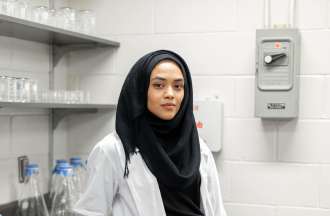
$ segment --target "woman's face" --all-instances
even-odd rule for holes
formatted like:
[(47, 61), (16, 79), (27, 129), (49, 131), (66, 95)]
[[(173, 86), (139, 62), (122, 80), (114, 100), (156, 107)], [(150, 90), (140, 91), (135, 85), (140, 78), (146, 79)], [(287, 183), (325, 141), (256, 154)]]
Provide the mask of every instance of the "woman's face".
[(150, 82), (148, 90), (148, 97), (147, 106), (149, 111), (161, 119), (165, 120), (169, 120), (173, 119), (179, 110), (184, 96), (184, 78), (180, 68), (172, 61), (168, 60), (164, 60), (157, 64), (152, 71), (150, 78)]

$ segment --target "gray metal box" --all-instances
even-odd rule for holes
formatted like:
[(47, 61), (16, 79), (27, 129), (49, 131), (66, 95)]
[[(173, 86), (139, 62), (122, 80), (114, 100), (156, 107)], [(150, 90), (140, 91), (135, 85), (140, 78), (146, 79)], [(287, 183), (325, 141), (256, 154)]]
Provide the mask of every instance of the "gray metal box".
[(300, 34), (298, 29), (261, 29), (256, 31), (256, 68), (255, 91), (255, 113), (256, 117), (267, 118), (294, 118), (298, 116), (299, 96), (299, 78), (298, 76), (300, 68)]

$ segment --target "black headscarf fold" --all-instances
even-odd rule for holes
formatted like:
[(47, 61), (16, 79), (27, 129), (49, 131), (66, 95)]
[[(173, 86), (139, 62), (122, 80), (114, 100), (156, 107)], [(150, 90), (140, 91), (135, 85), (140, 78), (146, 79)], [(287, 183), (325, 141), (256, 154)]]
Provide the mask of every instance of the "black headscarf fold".
[[(198, 135), (193, 114), (193, 96), (191, 76), (188, 67), (183, 59), (177, 54), (171, 51), (163, 50), (159, 50), (148, 54), (139, 59), (132, 68), (127, 76), (121, 91), (117, 107), (116, 122), (116, 130), (123, 144), (126, 158), (125, 175), (127, 177), (129, 173), (128, 163), (131, 155), (138, 150), (149, 169), (157, 179), (161, 193), (165, 209), (167, 216), (174, 215), (191, 216), (204, 215), (200, 207), (201, 200), (200, 189), (201, 178), (199, 170), (200, 160), (200, 148)], [(170, 120), (162, 120), (150, 112), (147, 107), (147, 96), (151, 73), (154, 67), (162, 60), (170, 60), (176, 63), (180, 68), (183, 74), (184, 80), (184, 97), (179, 110), (175, 117)]]

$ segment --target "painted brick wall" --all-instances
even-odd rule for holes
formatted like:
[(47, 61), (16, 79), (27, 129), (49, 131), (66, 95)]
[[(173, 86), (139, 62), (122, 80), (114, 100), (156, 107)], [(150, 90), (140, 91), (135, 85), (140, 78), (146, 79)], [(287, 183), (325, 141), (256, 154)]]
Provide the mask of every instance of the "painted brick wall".
[[(329, 143), (330, 117), (330, 63), (329, 59), (330, 49), (330, 0), (297, 0), (297, 25), (300, 29), (302, 37), (300, 117), (294, 121), (262, 121), (254, 116), (254, 87), (255, 29), (263, 27), (263, 0), (182, 0), (178, 1), (144, 0), (135, 1), (123, 0), (101, 0), (95, 1), (82, 0), (71, 1), (71, 5), (80, 8), (92, 8), (97, 12), (98, 32), (104, 36), (110, 36), (121, 42), (121, 47), (117, 50), (92, 51), (70, 54), (68, 72), (80, 78), (80, 86), (91, 91), (93, 100), (97, 102), (116, 102), (123, 81), (132, 64), (145, 53), (157, 49), (171, 49), (182, 55), (187, 61), (193, 76), (195, 97), (218, 95), (225, 103), (224, 140), (222, 153), (214, 154), (217, 164), (226, 208), (229, 216), (321, 216), (330, 215), (330, 147)], [(68, 123), (68, 155), (79, 154), (86, 156), (95, 143), (105, 134), (113, 129), (114, 112), (105, 112), (96, 116), (72, 117)], [(1, 116), (1, 143), (2, 149), (0, 166), (5, 167), (13, 162), (13, 155), (29, 148), (17, 148), (13, 141), (25, 145), (37, 145), (20, 137), (12, 138), (15, 133), (27, 133), (23, 118), (37, 118), (33, 126), (43, 128), (46, 116), (18, 116), (6, 114)], [(271, 0), (272, 24), (286, 24), (288, 0)], [(15, 67), (12, 63), (26, 53), (21, 51), (17, 53), (5, 41), (2, 47), (12, 51), (10, 55), (1, 49), (1, 60), (6, 67)], [(1, 202), (8, 200), (12, 195), (12, 189), (5, 187), (5, 195), (0, 195)], [(34, 57), (28, 56), (29, 62), (14, 65), (26, 65), (33, 68)], [(5, 175), (1, 184), (10, 185), (9, 174)], [(47, 149), (39, 147), (37, 154), (44, 155)], [(30, 132), (40, 143), (40, 136)], [(37, 46), (37, 50), (44, 48)], [(85, 58), (89, 61), (80, 61)]]

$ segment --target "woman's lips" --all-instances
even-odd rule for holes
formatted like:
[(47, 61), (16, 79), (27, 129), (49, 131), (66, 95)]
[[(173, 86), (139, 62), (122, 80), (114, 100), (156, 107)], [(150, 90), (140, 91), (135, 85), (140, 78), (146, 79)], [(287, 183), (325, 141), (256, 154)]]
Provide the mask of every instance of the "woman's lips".
[(175, 108), (175, 104), (167, 103), (166, 104), (162, 104), (161, 106), (166, 109), (169, 110), (171, 110)]

